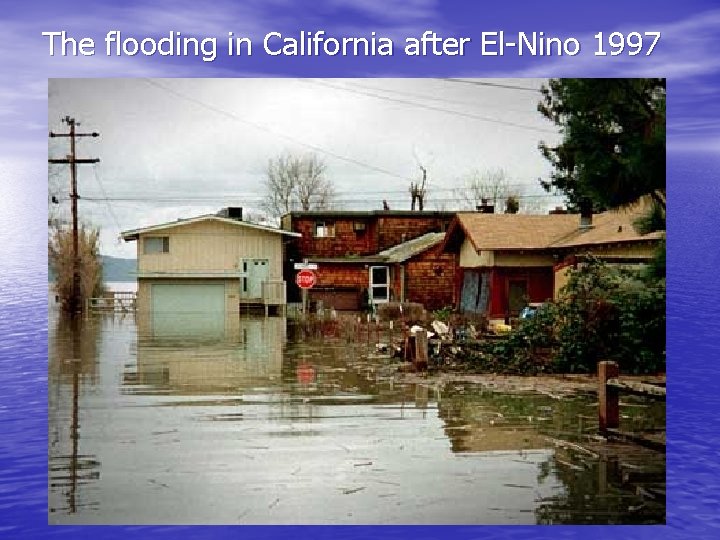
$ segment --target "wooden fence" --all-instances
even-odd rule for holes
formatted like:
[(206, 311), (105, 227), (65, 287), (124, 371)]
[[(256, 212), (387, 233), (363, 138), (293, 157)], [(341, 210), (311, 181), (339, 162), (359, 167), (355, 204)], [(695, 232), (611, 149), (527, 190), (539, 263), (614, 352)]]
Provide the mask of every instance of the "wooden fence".
[(130, 312), (136, 310), (137, 300), (137, 293), (132, 291), (112, 291), (101, 297), (94, 297), (86, 299), (86, 312)]

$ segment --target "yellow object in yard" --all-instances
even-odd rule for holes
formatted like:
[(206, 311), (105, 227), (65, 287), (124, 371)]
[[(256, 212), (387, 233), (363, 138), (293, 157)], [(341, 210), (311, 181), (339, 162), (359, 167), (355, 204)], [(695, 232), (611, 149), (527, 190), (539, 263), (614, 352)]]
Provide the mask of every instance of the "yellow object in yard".
[(503, 323), (499, 323), (494, 326), (495, 333), (507, 333), (511, 331), (512, 327), (509, 325)]

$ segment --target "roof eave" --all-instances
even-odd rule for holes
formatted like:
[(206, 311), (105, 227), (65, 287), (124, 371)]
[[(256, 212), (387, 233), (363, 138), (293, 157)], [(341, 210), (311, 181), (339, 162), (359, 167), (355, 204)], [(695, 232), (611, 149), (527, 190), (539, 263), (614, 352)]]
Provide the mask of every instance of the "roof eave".
[(192, 218), (178, 220), (174, 222), (165, 223), (121, 232), (121, 237), (126, 241), (137, 240), (141, 234), (152, 232), (160, 231), (179, 226), (193, 224), (201, 221), (210, 220), (218, 221), (232, 225), (245, 227), (266, 232), (294, 237), (301, 237), (301, 233), (298, 233), (251, 223), (213, 215), (199, 216)]

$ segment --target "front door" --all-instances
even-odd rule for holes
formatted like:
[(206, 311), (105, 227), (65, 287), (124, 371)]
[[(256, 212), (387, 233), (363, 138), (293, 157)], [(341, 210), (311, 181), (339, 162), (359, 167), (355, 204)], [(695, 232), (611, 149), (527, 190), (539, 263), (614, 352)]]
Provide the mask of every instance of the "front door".
[(390, 285), (389, 274), (389, 268), (385, 266), (372, 266), (369, 270), (369, 299), (372, 304), (387, 303), (389, 300), (389, 289)]
[(248, 298), (258, 299), (262, 297), (262, 283), (268, 280), (269, 274), (269, 261), (266, 259), (243, 259), (241, 263), (242, 267), (241, 280), (241, 297)]
[(527, 280), (510, 280), (508, 286), (508, 305), (510, 316), (517, 316), (523, 308), (528, 303), (528, 285)]

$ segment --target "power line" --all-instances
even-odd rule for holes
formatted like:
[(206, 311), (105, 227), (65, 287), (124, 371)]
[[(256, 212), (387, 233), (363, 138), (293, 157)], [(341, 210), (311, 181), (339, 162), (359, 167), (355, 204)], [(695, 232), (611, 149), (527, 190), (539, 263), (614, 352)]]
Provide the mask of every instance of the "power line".
[[(167, 197), (178, 198), (206, 198), (210, 199), (223, 198), (261, 197), (266, 195), (266, 191), (262, 190), (244, 191), (220, 193), (216, 195), (198, 195), (195, 193), (169, 193), (165, 191), (161, 193), (146, 193), (138, 196), (136, 191), (133, 195), (122, 193), (115, 193), (112, 197), (126, 198), (124, 197), (161, 198)], [(358, 194), (408, 194), (408, 188), (402, 189), (335, 190), (335, 195)], [(427, 188), (429, 192), (435, 193), (442, 192), (468, 191), (473, 189), (464, 185), (460, 185), (452, 187), (435, 187), (431, 185)], [(538, 187), (534, 184), (522, 183), (513, 183), (503, 184), (501, 188), (514, 189), (523, 189), (533, 187)], [(135, 182), (143, 184), (147, 184), (156, 181), (149, 179), (123, 179), (123, 182)], [(64, 195), (67, 193), (61, 192), (57, 192)], [(103, 192), (103, 197), (107, 194)]]
[(486, 122), (522, 129), (546, 133), (550, 133), (555, 134), (555, 131), (547, 129), (493, 118), (459, 111), (452, 110), (402, 99), (385, 96), (371, 92), (336, 86), (329, 83), (317, 80), (304, 80), (304, 81), (334, 89), (372, 97), (378, 99), (433, 111)]
[[(137, 197), (83, 197), (82, 200), (86, 202), (107, 203), (107, 202), (130, 203), (196, 203), (226, 201), (225, 197), (214, 197), (192, 198), (185, 197), (177, 198), (159, 198)], [(561, 195), (541, 194), (514, 196), (518, 199), (556, 199)], [(368, 202), (373, 199), (366, 197), (361, 198), (342, 198), (334, 199), (332, 203), (359, 203)], [(456, 201), (460, 202), (469, 200), (467, 197), (457, 196), (459, 197), (431, 197), (430, 200), (448, 202)], [(408, 197), (383, 197), (389, 202), (408, 202)], [(249, 199), (247, 198), (242, 200), (247, 204), (261, 204), (262, 198)], [(384, 195), (380, 192), (378, 199)], [(432, 196), (432, 191), (427, 194)], [(500, 197), (501, 200), (506, 197)]]
[[(94, 177), (104, 197), (108, 199), (108, 196), (100, 179), (98, 173), (98, 169), (96, 165), (91, 168), (93, 169)], [(109, 200), (105, 203), (110, 214), (113, 219), (115, 224), (120, 231), (122, 228), (119, 224), (117, 217)]]
[[(366, 90), (376, 91), (391, 94), (412, 97), (423, 100), (432, 101), (452, 105), (469, 106), (474, 107), (481, 106), (484, 104), (463, 100), (451, 99), (444, 97), (443, 98), (415, 92), (411, 92), (373, 86), (367, 86), (354, 83), (355, 84), (350, 83), (346, 80), (341, 81), (347, 86), (359, 88)], [(503, 105), (504, 111), (511, 112), (526, 112), (515, 109), (508, 108)], [(492, 104), (494, 109), (498, 108), (498, 104)]]
[(452, 83), (468, 84), (473, 85), (515, 90), (539, 93), (539, 89), (507, 84), (501, 83), (496, 83), (485, 81), (461, 79), (459, 78), (436, 78), (436, 80)]
[(292, 142), (320, 153), (351, 164), (398, 179), (406, 181), (406, 177), (397, 174), (393, 172), (361, 161), (356, 159), (341, 155), (312, 144), (306, 142), (286, 134), (280, 133), (266, 126), (243, 118), (234, 113), (219, 108), (187, 95), (183, 94), (161, 84), (151, 79), (145, 78), (145, 82), (163, 90), (181, 99), (188, 101), (206, 109), (231, 119), (245, 124), (278, 137)]

